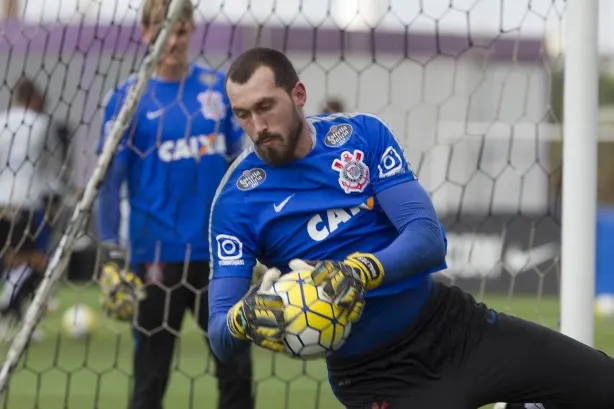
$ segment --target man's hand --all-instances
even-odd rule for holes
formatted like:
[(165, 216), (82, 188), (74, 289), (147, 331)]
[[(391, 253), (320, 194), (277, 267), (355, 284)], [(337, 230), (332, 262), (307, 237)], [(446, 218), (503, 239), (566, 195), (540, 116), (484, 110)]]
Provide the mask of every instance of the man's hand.
[(102, 257), (102, 267), (100, 273), (99, 281), (102, 293), (101, 300), (101, 306), (106, 315), (121, 321), (131, 321), (135, 313), (136, 307), (139, 301), (145, 298), (142, 280), (133, 273), (127, 270), (127, 261), (126, 252), (120, 247), (115, 244), (109, 243), (104, 243), (101, 247), (103, 252)]
[[(285, 329), (284, 308), (283, 300), (278, 295), (264, 293), (260, 290), (267, 290), (260, 283), (252, 286), (244, 297), (231, 308), (227, 314), (227, 325), (232, 336), (239, 339), (252, 341), (257, 345), (263, 348), (276, 352), (280, 352), (284, 350), (283, 338)], [(269, 283), (266, 287), (270, 287)]]
[(318, 262), (307, 262), (300, 260), (292, 260), (289, 265), (293, 270), (310, 269), (312, 279), (317, 286), (321, 286), (325, 294), (337, 305), (349, 311), (349, 320), (354, 323), (360, 318), (365, 304), (364, 298), (367, 291), (376, 288), (381, 284), (384, 274), (383, 267), (377, 258), (371, 254), (365, 253), (353, 253), (342, 261), (336, 261), (326, 260)]
[(111, 264), (115, 264), (119, 270), (127, 270), (128, 255), (126, 250), (117, 243), (113, 242), (102, 242), (99, 247), (100, 251), (100, 265), (103, 267)]

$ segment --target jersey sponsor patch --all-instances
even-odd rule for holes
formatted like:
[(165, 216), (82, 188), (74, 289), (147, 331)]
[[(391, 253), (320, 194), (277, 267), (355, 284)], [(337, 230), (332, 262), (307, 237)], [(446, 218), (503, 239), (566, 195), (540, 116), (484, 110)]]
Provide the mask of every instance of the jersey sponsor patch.
[(403, 172), (403, 163), (401, 155), (397, 151), (393, 146), (389, 146), (385, 151), (381, 158), (378, 166), (379, 176), (380, 179), (388, 178), (397, 174)]
[(223, 97), (221, 93), (217, 91), (206, 90), (198, 94), (197, 98), (201, 105), (201, 112), (206, 119), (218, 121), (224, 118), (226, 110), (226, 105), (224, 102)]
[(251, 190), (255, 188), (264, 182), (266, 178), (266, 174), (264, 170), (260, 168), (253, 168), (255, 169), (245, 170), (238, 179), (236, 185), (239, 190), (246, 191)]
[(216, 239), (217, 246), (218, 264), (221, 266), (233, 266), (244, 265), (245, 263), (243, 259), (243, 245), (239, 238), (235, 236), (223, 234), (218, 234), (215, 239)]
[(326, 135), (324, 139), (324, 144), (329, 147), (339, 147), (344, 145), (350, 138), (352, 134), (353, 130), (352, 126), (349, 124), (342, 124), (338, 125), (333, 125), (330, 129)]
[(348, 194), (353, 193), (358, 193), (363, 192), (369, 182), (369, 168), (364, 162), (364, 153), (359, 150), (354, 150), (353, 154), (347, 151), (342, 152), (340, 159), (335, 159), (332, 164), (332, 169), (340, 173), (338, 181), (343, 190)]

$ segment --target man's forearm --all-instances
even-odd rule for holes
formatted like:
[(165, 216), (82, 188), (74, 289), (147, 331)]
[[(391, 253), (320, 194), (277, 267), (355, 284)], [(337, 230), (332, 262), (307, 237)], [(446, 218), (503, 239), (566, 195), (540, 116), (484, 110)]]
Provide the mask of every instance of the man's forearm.
[(431, 272), (444, 265), (446, 252), (443, 232), (434, 209), (428, 195), (417, 182), (410, 182), (394, 186), (378, 194), (377, 198), (389, 218), (400, 232), (399, 236), (386, 248), (374, 254), (382, 264), (385, 274), (383, 284), (394, 282), (417, 274)]
[(209, 340), (213, 353), (222, 361), (230, 361), (239, 353), (246, 350), (251, 345), (250, 341), (239, 340), (231, 335), (226, 322), (226, 315), (228, 311), (234, 304), (240, 300), (249, 288), (250, 284), (250, 280), (246, 278), (234, 277), (215, 279), (210, 282), (209, 287), (209, 314), (208, 331)]
[(239, 353), (244, 351), (250, 347), (250, 341), (243, 341), (233, 337), (229, 331), (226, 322), (226, 314), (222, 313), (216, 313), (209, 316), (208, 331), (210, 345), (213, 352), (217, 358), (224, 362), (230, 361)]
[(128, 162), (124, 160), (115, 160), (111, 163), (109, 171), (100, 190), (98, 199), (96, 215), (99, 237), (101, 241), (119, 241), (119, 228), (121, 219), (120, 202), (120, 195), (121, 187), (126, 177), (128, 170)]

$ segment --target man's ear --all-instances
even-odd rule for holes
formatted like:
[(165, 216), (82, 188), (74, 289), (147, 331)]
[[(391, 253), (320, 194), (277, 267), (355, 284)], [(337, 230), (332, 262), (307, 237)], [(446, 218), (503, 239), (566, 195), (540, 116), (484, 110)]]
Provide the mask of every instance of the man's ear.
[(293, 89), (292, 93), (292, 97), (294, 101), (294, 102), (298, 107), (303, 108), (306, 103), (307, 97), (306, 89), (305, 85), (301, 82), (298, 82)]

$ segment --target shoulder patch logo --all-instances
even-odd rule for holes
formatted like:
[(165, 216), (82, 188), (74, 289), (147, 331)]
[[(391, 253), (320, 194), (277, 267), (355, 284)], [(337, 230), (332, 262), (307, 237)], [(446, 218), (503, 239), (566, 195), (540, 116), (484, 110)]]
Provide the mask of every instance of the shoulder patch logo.
[(340, 124), (338, 125), (333, 125), (329, 130), (324, 139), (324, 144), (329, 147), (339, 147), (344, 145), (350, 138), (352, 134), (353, 130), (352, 126), (349, 124)]
[(264, 170), (260, 168), (253, 168), (255, 169), (245, 170), (240, 176), (236, 183), (237, 188), (242, 191), (246, 191), (251, 190), (255, 188), (264, 182), (266, 178), (266, 174)]
[(347, 194), (352, 193), (362, 193), (369, 182), (369, 168), (364, 162), (364, 153), (359, 150), (354, 150), (353, 154), (347, 151), (342, 152), (340, 159), (335, 159), (332, 164), (332, 169), (340, 173), (338, 181), (340, 185)]

